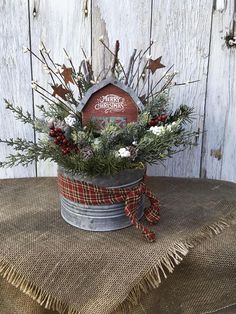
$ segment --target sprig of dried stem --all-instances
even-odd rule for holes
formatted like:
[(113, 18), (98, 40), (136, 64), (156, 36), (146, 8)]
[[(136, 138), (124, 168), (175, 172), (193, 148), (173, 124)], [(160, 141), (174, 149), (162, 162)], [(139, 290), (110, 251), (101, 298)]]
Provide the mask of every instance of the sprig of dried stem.
[[(62, 85), (64, 89), (68, 90), (67, 99), (60, 99), (60, 105), (69, 112), (76, 114), (78, 103), (83, 97), (89, 87), (108, 77), (110, 72), (113, 77), (122, 72), (124, 83), (135, 91), (139, 97), (142, 97), (144, 103), (148, 103), (150, 99), (158, 95), (171, 87), (176, 86), (185, 85), (198, 82), (198, 80), (187, 82), (178, 83), (173, 81), (173, 80), (177, 73), (171, 71), (175, 65), (171, 65), (163, 75), (155, 82), (154, 78), (147, 67), (150, 59), (146, 56), (155, 42), (151, 40), (146, 49), (138, 51), (134, 48), (126, 71), (119, 57), (120, 44), (118, 40), (116, 41), (114, 50), (113, 52), (103, 39), (99, 39), (104, 48), (112, 55), (112, 64), (101, 71), (95, 80), (94, 76), (92, 64), (89, 60), (83, 48), (81, 48), (84, 59), (81, 61), (78, 72), (76, 69), (66, 49), (64, 49), (65, 56), (69, 61), (73, 74), (72, 78), (75, 85), (78, 89), (79, 95), (78, 99), (75, 99), (74, 94), (68, 82), (66, 82), (60, 69), (66, 66), (55, 63), (44, 43), (41, 43), (40, 56), (33, 52), (31, 49), (27, 48), (30, 53), (47, 69), (53, 85), (56, 86), (58, 83)], [(37, 87), (35, 91), (40, 94), (43, 98), (56, 104), (59, 99), (49, 92), (37, 82)], [(141, 95), (145, 92), (145, 96)]]

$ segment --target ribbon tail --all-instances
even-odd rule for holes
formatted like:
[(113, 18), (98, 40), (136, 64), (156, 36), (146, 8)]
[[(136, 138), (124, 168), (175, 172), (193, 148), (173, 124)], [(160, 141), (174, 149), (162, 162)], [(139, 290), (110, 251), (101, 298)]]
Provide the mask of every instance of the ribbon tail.
[(146, 219), (149, 223), (150, 225), (154, 225), (158, 223), (160, 219), (160, 213), (159, 215), (160, 210), (159, 201), (157, 197), (146, 187), (145, 188), (145, 193), (146, 195), (149, 199), (151, 205), (150, 206), (150, 207), (145, 209), (144, 214)]
[(150, 242), (155, 242), (156, 240), (156, 236), (154, 232), (149, 230), (150, 229), (145, 228), (145, 230), (143, 232), (144, 237)]
[(132, 192), (128, 194), (126, 199), (124, 213), (125, 211), (126, 216), (130, 219), (130, 221), (137, 229), (141, 231), (146, 239), (150, 242), (154, 242), (156, 239), (155, 233), (150, 230), (147, 228), (142, 224), (139, 221), (136, 214), (136, 210), (138, 205), (138, 202), (140, 198), (137, 199), (137, 195), (133, 194), (133, 192)]

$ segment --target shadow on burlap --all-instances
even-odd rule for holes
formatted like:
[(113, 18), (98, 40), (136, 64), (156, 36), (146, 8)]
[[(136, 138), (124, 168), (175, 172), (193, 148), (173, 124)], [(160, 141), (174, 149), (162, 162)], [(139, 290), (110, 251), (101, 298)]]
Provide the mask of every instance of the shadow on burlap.
[[(202, 313), (216, 310), (236, 302), (234, 242), (235, 238), (234, 226), (236, 211), (236, 188), (234, 184), (214, 181), (161, 178), (150, 180), (149, 185), (160, 197), (162, 206), (161, 221), (159, 225), (153, 228), (158, 236), (157, 242), (152, 244), (146, 242), (134, 227), (116, 232), (92, 233), (79, 230), (66, 224), (59, 215), (56, 185), (55, 179), (50, 178), (32, 179), (2, 180), (0, 184), (1, 199), (0, 204), (0, 272), (5, 279), (17, 288), (13, 288), (3, 280), (0, 298), (1, 314), (46, 314), (53, 313), (42, 308), (56, 309), (60, 313), (103, 314), (124, 312), (153, 314), (162, 313)], [(22, 306), (32, 306), (32, 310), (21, 312)], [(13, 298), (17, 301), (15, 305), (9, 301)], [(43, 306), (41, 307), (30, 299), (34, 299)], [(11, 305), (15, 312), (8, 312)], [(22, 292), (30, 296), (22, 296)]]

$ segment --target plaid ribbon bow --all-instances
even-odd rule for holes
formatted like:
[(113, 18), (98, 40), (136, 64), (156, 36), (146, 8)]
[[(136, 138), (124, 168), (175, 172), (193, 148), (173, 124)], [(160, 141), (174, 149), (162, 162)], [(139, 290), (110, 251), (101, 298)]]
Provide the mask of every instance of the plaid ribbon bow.
[(125, 207), (124, 211), (126, 216), (130, 219), (130, 221), (137, 229), (141, 230), (146, 239), (151, 242), (154, 242), (156, 239), (155, 233), (138, 221), (136, 210), (139, 204), (141, 198), (144, 193), (149, 199), (150, 203), (150, 207), (144, 210), (144, 216), (150, 225), (156, 224), (160, 220), (159, 209), (159, 201), (157, 197), (148, 189), (143, 179), (140, 184), (134, 187), (130, 188), (111, 188), (101, 187), (77, 180), (73, 180), (63, 175), (58, 175), (58, 185), (60, 193), (66, 198), (74, 202), (77, 202), (81, 204), (92, 205), (105, 205), (124, 202), (125, 203)]

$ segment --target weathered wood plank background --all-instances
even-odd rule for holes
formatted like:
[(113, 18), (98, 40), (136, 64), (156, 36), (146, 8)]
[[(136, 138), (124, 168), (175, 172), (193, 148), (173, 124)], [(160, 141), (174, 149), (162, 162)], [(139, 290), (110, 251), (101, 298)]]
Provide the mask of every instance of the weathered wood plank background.
[[(118, 38), (122, 47), (120, 57), (125, 65), (134, 48), (146, 47), (151, 40), (158, 41), (150, 53), (154, 56), (163, 55), (163, 62), (167, 65), (175, 64), (174, 70), (179, 72), (178, 81), (183, 81), (199, 79), (198, 83), (176, 88), (172, 91), (173, 99), (173, 106), (183, 103), (193, 105), (197, 114), (193, 127), (199, 129), (200, 135), (196, 140), (197, 145), (172, 158), (163, 165), (151, 167), (148, 173), (157, 175), (217, 178), (236, 182), (236, 169), (235, 165), (236, 153), (236, 103), (236, 76), (235, 47), (228, 48), (224, 37), (229, 34), (236, 35), (236, 31), (233, 20), (235, 13), (234, 0), (191, 0), (187, 1), (169, 0), (64, 0), (17, 0), (0, 0), (0, 98), (7, 98), (22, 106), (27, 110), (37, 112), (36, 104), (41, 104), (42, 100), (36, 94), (32, 93), (30, 85), (32, 78), (47, 86), (47, 79), (40, 64), (35, 60), (31, 60), (30, 55), (22, 53), (22, 45), (31, 46), (36, 52), (41, 41), (45, 42), (46, 46), (51, 49), (53, 58), (61, 63), (66, 62), (62, 48), (67, 48), (76, 65), (81, 59), (81, 46), (91, 58), (96, 72), (104, 66), (108, 56), (99, 42), (101, 34), (111, 47)], [(37, 137), (29, 126), (19, 124), (5, 109), (2, 100), (0, 110), (1, 137), (20, 136), (37, 141)], [(46, 162), (40, 162), (27, 168), (19, 167), (8, 169), (0, 169), (0, 178), (11, 177), (44, 176), (56, 175), (56, 165)], [(0, 161), (8, 154), (9, 150), (1, 144)]]

